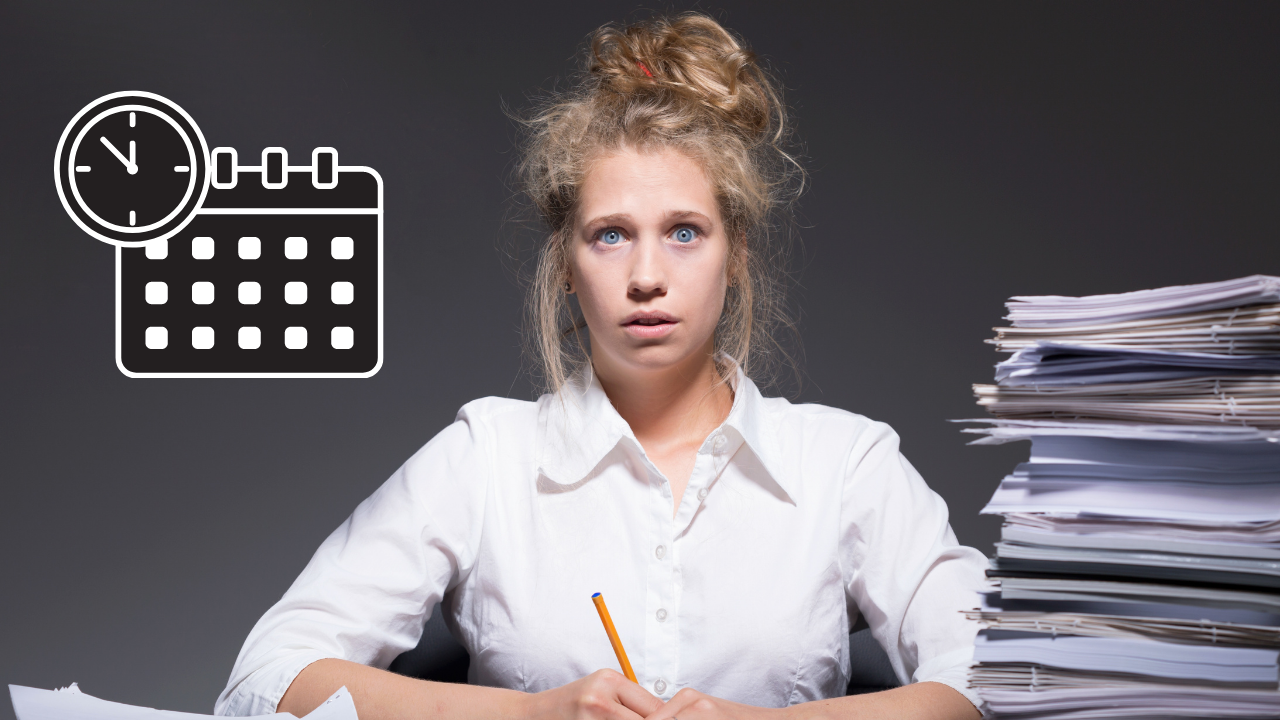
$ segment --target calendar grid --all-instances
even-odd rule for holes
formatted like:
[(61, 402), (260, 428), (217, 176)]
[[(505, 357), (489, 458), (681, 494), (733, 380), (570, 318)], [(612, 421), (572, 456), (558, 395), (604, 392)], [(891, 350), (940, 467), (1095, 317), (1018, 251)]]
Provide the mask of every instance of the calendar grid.
[[(139, 247), (117, 247), (117, 366), (130, 377), (369, 377), (381, 369), (383, 346), (382, 182), (371, 168), (336, 165), (336, 160), (291, 167), (282, 156), (272, 169), (265, 150), (263, 166), (249, 167), (218, 161), (227, 148), (214, 150), (213, 185), (195, 219), (177, 235)], [(263, 178), (263, 168), (274, 170), (274, 177)]]

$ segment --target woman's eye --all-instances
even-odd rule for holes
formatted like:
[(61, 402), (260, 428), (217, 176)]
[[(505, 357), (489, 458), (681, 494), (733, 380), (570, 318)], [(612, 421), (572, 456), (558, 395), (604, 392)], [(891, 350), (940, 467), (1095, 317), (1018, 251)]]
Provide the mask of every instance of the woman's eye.
[(622, 241), (623, 237), (619, 231), (615, 230), (604, 230), (600, 236), (600, 241), (609, 245), (614, 245)]
[(686, 227), (680, 228), (674, 233), (674, 238), (681, 243), (688, 243), (693, 241), (697, 237), (697, 233), (691, 228)]

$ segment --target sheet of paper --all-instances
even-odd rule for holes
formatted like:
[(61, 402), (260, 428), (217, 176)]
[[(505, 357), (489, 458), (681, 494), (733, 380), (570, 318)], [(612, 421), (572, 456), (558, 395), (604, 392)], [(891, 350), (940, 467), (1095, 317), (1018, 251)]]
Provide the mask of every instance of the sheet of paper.
[(1280, 431), (1261, 429), (1242, 425), (1206, 424), (1169, 425), (1122, 421), (1005, 418), (988, 418), (957, 419), (950, 422), (981, 424), (985, 427), (964, 428), (960, 432), (984, 436), (969, 443), (975, 445), (1000, 444), (1047, 436), (1066, 437), (1087, 437), (1159, 440), (1205, 443), (1263, 441), (1280, 443)]
[(1273, 648), (1194, 645), (1141, 639), (1089, 637), (991, 630), (982, 630), (975, 641), (975, 661), (981, 663), (1025, 663), (1063, 669), (1098, 672), (1137, 673), (1154, 677), (1229, 683), (1254, 683), (1275, 685), (1280, 678), (1279, 651)]
[[(17, 720), (206, 720), (215, 716), (147, 708), (108, 701), (83, 693), (74, 683), (67, 688), (59, 690), (46, 690), (9, 684), (11, 699)], [(304, 717), (303, 720), (358, 720), (353, 700), (346, 688), (342, 687), (316, 709)], [(260, 720), (266, 718), (277, 720), (298, 720), (293, 714), (278, 713), (271, 715), (255, 716)]]
[(997, 714), (1037, 720), (1115, 720), (1122, 717), (1149, 720), (1156, 718), (1226, 718), (1255, 719), (1274, 718), (1280, 715), (1280, 694), (1272, 690), (1249, 690), (1168, 683), (1142, 683), (1119, 678), (1084, 676), (1077, 674), (1022, 668), (974, 671), (974, 680), (983, 698)]
[(1214, 354), (1185, 349), (1177, 352), (1148, 349), (1111, 349), (1094, 346), (1075, 346), (1052, 342), (1040, 342), (1018, 350), (1008, 359), (997, 363), (995, 378), (998, 384), (1011, 387), (1022, 386), (1026, 387), (1115, 383), (1132, 383), (1200, 377), (1280, 372), (1280, 332), (1273, 331), (1277, 344), (1265, 347), (1271, 354), (1243, 354), (1250, 348), (1233, 346), (1230, 354)]
[(1054, 327), (995, 327), (996, 337), (986, 341), (1001, 352), (1014, 352), (1041, 342), (1049, 342), (1121, 350), (1130, 349), (1175, 350), (1226, 353), (1234, 352), (1237, 342), (1241, 348), (1255, 348), (1259, 354), (1280, 354), (1280, 304), (1262, 304), (1203, 312), (1182, 314), (1122, 322)]
[(1272, 522), (1280, 519), (1280, 485), (1235, 485), (1207, 486), (1198, 484), (1067, 481), (1028, 481), (1009, 476), (1003, 480), (982, 512), (986, 514), (1002, 514), (1011, 512), (1074, 515), (1083, 513), (1149, 520), (1197, 520), (1211, 522)]
[(1090, 601), (1105, 602), (1176, 603), (1214, 605), (1229, 608), (1236, 608), (1271, 614), (1280, 613), (1280, 595), (1273, 592), (1216, 587), (1177, 585), (1130, 580), (1062, 577), (1006, 577), (998, 580), (1003, 599), (1066, 602)]
[(1268, 303), (1280, 303), (1280, 278), (1260, 275), (1217, 282), (1140, 290), (1131, 292), (1078, 297), (1056, 296), (1014, 296), (1006, 303), (1009, 320), (1017, 327), (1049, 327), (1120, 322)]

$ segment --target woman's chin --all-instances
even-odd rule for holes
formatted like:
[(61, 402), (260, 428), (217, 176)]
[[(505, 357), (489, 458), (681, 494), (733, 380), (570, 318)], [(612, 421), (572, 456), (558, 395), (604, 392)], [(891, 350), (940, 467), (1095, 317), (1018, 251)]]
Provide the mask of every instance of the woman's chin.
[(628, 334), (607, 351), (612, 364), (624, 367), (630, 372), (645, 374), (660, 373), (679, 367), (687, 367), (690, 363), (705, 360), (707, 355), (701, 344), (691, 345), (683, 342), (679, 342), (680, 338), (670, 336), (651, 339), (636, 339)]

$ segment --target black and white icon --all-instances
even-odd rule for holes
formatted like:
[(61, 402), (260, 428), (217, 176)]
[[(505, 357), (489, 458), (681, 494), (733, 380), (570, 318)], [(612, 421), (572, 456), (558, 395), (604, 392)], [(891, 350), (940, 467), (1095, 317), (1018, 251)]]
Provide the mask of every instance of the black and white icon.
[(96, 238), (120, 246), (136, 246), (149, 240), (173, 236), (189, 223), (203, 201), (208, 188), (208, 149), (198, 127), (182, 109), (156, 94), (141, 92), (121, 92), (104, 96), (81, 110), (66, 128), (58, 144), (55, 182), (64, 207), (81, 228)]
[(70, 122), (58, 146), (56, 173), (59, 193), (69, 214), (88, 234), (116, 246), (116, 360), (120, 371), (131, 377), (368, 377), (380, 370), (382, 359), (382, 260), (383, 196), (381, 177), (372, 168), (340, 165), (335, 148), (315, 148), (307, 165), (290, 165), (287, 152), (278, 146), (262, 149), (259, 165), (241, 165), (235, 148), (215, 148), (210, 154), (194, 121), (174, 103), (147, 92), (112, 93), (90, 104)]

